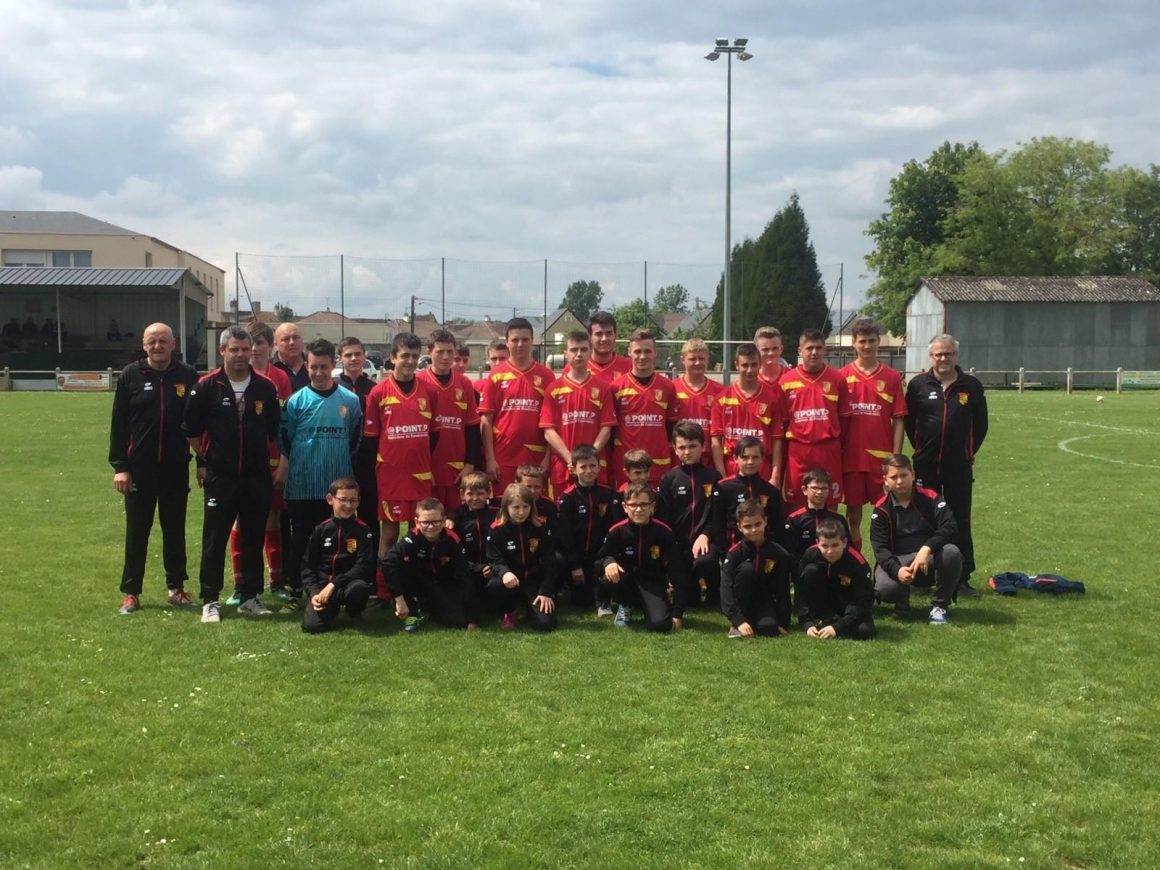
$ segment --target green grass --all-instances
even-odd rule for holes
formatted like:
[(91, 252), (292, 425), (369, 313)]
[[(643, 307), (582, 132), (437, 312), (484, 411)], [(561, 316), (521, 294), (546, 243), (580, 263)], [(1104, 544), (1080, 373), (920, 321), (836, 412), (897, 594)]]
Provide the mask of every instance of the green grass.
[[(798, 634), (782, 640), (726, 641), (723, 617), (698, 613), (676, 637), (620, 632), (588, 615), (569, 614), (552, 637), (430, 630), (407, 637), (392, 618), (364, 636), (349, 631), (307, 638), (288, 617), (255, 624), (227, 615), (218, 628), (165, 608), (156, 530), (141, 613), (116, 615), (124, 517), (105, 461), (109, 396), (0, 394), (4, 506), (0, 539), (0, 711), (0, 867), (494, 866), (713, 867), (815, 866), (970, 867), (1154, 867), (1160, 864), (1155, 824), (1160, 815), (1157, 580), (1153, 543), (1160, 511), (1160, 394), (1108, 395), (992, 394), (992, 431), (978, 463), (975, 524), (981, 576), (996, 570), (1057, 571), (1089, 584), (1086, 597), (989, 596), (957, 606), (946, 630), (880, 613), (880, 639), (867, 644), (814, 642)], [(201, 509), (195, 495), (190, 511), (191, 571), (196, 575)]]

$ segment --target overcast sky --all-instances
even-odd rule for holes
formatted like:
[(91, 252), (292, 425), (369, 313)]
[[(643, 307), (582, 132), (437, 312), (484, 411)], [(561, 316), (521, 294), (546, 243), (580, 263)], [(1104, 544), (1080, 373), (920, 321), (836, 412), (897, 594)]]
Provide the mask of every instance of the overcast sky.
[(756, 235), (797, 190), (831, 291), (844, 264), (846, 306), (865, 289), (866, 225), (882, 211), (889, 181), (907, 159), (923, 159), (943, 141), (975, 141), (992, 151), (1045, 135), (1085, 137), (1111, 146), (1115, 164), (1159, 163), (1160, 77), (1155, 57), (1160, 7), (1155, 1), (942, 3), (791, 2), (538, 2), (531, 0), (389, 2), (138, 2), (0, 0), (0, 209), (75, 210), (167, 241), (225, 267), (231, 288), (235, 253), (319, 256), (323, 259), (240, 258), (248, 287), (263, 303), (288, 302), (301, 312), (339, 304), (338, 253), (347, 254), (344, 294), (347, 314), (401, 314), (411, 293), (438, 300), (442, 291), (438, 258), (447, 257), (447, 316), (542, 308), (545, 258), (549, 259), (550, 307), (574, 278), (599, 278), (613, 304), (641, 295), (647, 266), (649, 291), (679, 280), (704, 299), (712, 293), (724, 254), (726, 62), (703, 59), (716, 37), (749, 37), (752, 61), (733, 64), (733, 239)]

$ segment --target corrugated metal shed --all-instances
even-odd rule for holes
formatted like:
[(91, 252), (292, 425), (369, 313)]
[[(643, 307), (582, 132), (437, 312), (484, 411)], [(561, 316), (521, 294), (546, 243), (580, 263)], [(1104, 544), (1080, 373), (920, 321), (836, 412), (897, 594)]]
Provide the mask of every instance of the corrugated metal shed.
[(67, 211), (0, 211), (0, 233), (103, 235), (127, 235), (136, 236), (142, 234), (75, 212)]
[(1143, 278), (1131, 276), (1023, 277), (1003, 277), (942, 276), (923, 278), (923, 284), (942, 302), (1065, 302), (1087, 303), (1160, 302), (1160, 290)]
[[(66, 268), (0, 267), (0, 287), (42, 287), (46, 286), (109, 287), (174, 288), (190, 270), (183, 268), (98, 268), (70, 267)], [(195, 286), (203, 287), (190, 272), (189, 278)]]

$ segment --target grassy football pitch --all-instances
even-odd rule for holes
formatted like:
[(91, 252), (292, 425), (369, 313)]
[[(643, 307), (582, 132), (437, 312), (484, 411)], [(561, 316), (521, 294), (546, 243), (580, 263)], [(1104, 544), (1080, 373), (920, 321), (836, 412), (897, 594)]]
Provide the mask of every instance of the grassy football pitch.
[[(555, 635), (503, 634), (493, 625), (471, 636), (435, 629), (404, 636), (396, 620), (381, 617), (368, 634), (302, 635), (295, 615), (246, 622), (227, 609), (221, 626), (202, 626), (197, 613), (167, 610), (155, 529), (141, 612), (118, 616), (123, 515), (106, 460), (110, 395), (0, 394), (3, 506), (0, 541), (0, 711), (0, 867), (766, 867), (1160, 867), (1160, 749), (1158, 560), (1152, 546), (1160, 530), (1160, 395), (990, 394), (992, 429), (977, 466), (975, 522), (981, 581), (996, 570), (1055, 571), (1088, 584), (1085, 597), (993, 596), (958, 604), (944, 629), (878, 611), (880, 638), (871, 643), (820, 643), (797, 633), (780, 640), (730, 641), (721, 615), (697, 612), (675, 637), (618, 631), (590, 613), (567, 613)], [(196, 577), (202, 507), (193, 493), (188, 528), (191, 573)]]

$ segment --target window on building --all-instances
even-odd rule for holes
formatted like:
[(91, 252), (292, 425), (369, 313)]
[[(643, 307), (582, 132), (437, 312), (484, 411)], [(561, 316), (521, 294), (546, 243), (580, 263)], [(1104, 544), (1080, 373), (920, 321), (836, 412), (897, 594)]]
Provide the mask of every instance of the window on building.
[(150, 268), (153, 266), (153, 257), (152, 252), (145, 252), (145, 267)]
[(51, 251), (51, 258), (52, 266), (57, 267), (91, 267), (91, 251)]
[(3, 255), (3, 266), (46, 267), (49, 261), (48, 252), (44, 251), (12, 250), (4, 250)]

